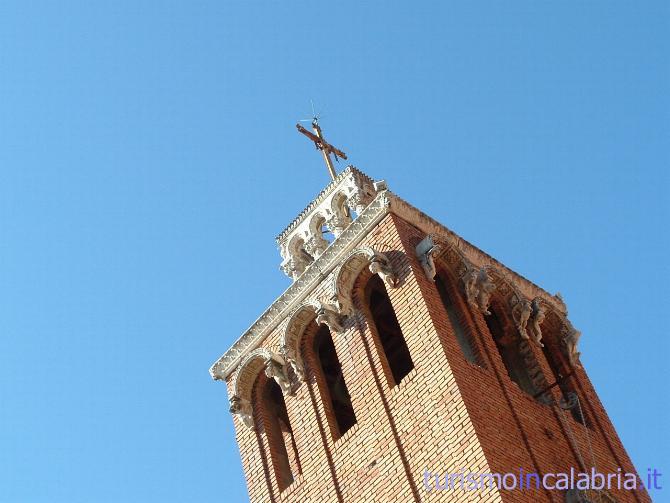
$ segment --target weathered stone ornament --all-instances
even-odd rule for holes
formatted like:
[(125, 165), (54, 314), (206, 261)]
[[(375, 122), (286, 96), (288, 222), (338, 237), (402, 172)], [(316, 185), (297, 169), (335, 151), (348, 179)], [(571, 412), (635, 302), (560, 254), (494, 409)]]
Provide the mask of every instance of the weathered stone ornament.
[(491, 294), (496, 287), (491, 281), (485, 268), (483, 266), (479, 271), (471, 268), (466, 271), (463, 277), (463, 281), (467, 300), (469, 304), (475, 308), (480, 310), (483, 314), (487, 315), (491, 314), (488, 309), (490, 302)]
[(289, 377), (286, 363), (283, 361), (279, 361), (276, 356), (266, 359), (265, 364), (265, 375), (269, 378), (273, 378), (281, 388), (283, 393), (291, 396), (295, 394), (296, 387)]
[(427, 236), (416, 246), (416, 254), (428, 279), (433, 280), (437, 274), (434, 258), (437, 255), (442, 251), (442, 247), (438, 244), (435, 244), (431, 236)]
[(574, 366), (578, 364), (580, 353), (577, 348), (579, 340), (581, 336), (581, 332), (575, 329), (571, 322), (566, 319), (561, 329), (563, 348), (570, 364)]
[(229, 401), (230, 405), (229, 412), (234, 415), (238, 417), (243, 423), (247, 427), (253, 429), (253, 421), (252, 408), (251, 404), (248, 400), (241, 398), (237, 396), (232, 396)]
[(277, 239), (282, 259), (280, 267), (282, 271), (294, 280), (301, 276), (309, 266), (321, 256), (331, 244), (323, 235), (324, 227), (336, 238), (340, 236), (352, 222), (352, 210), (360, 215), (374, 199), (377, 193), (373, 180), (353, 167), (347, 167), (289, 226)]
[(532, 311), (527, 329), (530, 333), (530, 337), (541, 347), (545, 347), (542, 342), (542, 336), (541, 325), (545, 318), (545, 311), (539, 299), (535, 298), (531, 304)]
[(305, 379), (305, 374), (303, 366), (299, 362), (294, 350), (287, 347), (283, 346), (280, 351), (285, 362), (288, 376), (291, 386), (291, 388), (295, 390)]
[(389, 261), (386, 256), (376, 253), (375, 253), (370, 260), (369, 269), (373, 274), (378, 274), (389, 288), (395, 288), (397, 285), (397, 277), (393, 270)]
[(343, 316), (332, 306), (325, 304), (320, 304), (320, 306), (316, 312), (316, 324), (328, 326), (331, 332), (341, 333), (344, 329), (343, 324)]
[(516, 328), (519, 334), (523, 339), (528, 340), (529, 338), (527, 331), (527, 325), (532, 313), (532, 307), (530, 302), (525, 299), (517, 299), (512, 308), (512, 313)]

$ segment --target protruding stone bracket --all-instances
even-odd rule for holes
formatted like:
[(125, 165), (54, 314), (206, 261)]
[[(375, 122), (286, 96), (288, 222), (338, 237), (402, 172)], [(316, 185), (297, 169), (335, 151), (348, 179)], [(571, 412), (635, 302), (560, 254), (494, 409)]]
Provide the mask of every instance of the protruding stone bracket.
[(253, 412), (251, 402), (248, 400), (235, 395), (229, 399), (230, 406), (229, 411), (230, 413), (238, 417), (247, 428), (253, 429), (254, 425), (253, 418)]
[(527, 332), (527, 325), (532, 312), (531, 302), (526, 299), (515, 294), (512, 298), (511, 303), (511, 312), (514, 323), (517, 330), (522, 339), (529, 340), (529, 336)]
[(426, 275), (429, 280), (434, 280), (437, 273), (434, 258), (442, 252), (442, 247), (434, 242), (433, 237), (429, 235), (420, 242), (416, 247), (416, 255), (419, 260)]
[(487, 266), (479, 269), (473, 268), (467, 268), (462, 278), (464, 288), (467, 300), (470, 305), (476, 309), (480, 310), (485, 315), (489, 315), (489, 306), (492, 293), (497, 287), (490, 279)]
[(366, 266), (374, 274), (378, 274), (384, 282), (388, 288), (396, 288), (398, 279), (387, 256), (370, 248), (360, 248), (350, 253), (337, 270), (334, 275), (333, 293), (337, 303), (338, 311), (348, 316), (354, 313), (353, 301), (352, 297), (354, 284), (356, 280)]
[(510, 303), (512, 316), (517, 330), (520, 336), (525, 340), (531, 340), (540, 347), (544, 347), (542, 340), (542, 334), (541, 325), (545, 318), (546, 311), (542, 304), (542, 300), (538, 297), (530, 301), (517, 293), (513, 293)]
[(344, 331), (344, 317), (338, 311), (336, 307), (328, 304), (320, 303), (316, 313), (316, 322), (320, 325), (327, 325), (332, 333), (340, 333)]
[(580, 352), (578, 350), (578, 343), (581, 336), (581, 332), (577, 330), (566, 317), (561, 328), (561, 332), (562, 348), (567, 359), (572, 366), (577, 366), (579, 363)]
[(273, 355), (265, 360), (265, 373), (268, 378), (273, 378), (281, 388), (283, 393), (290, 396), (294, 396), (296, 391), (300, 384), (299, 380), (291, 377), (286, 360), (280, 355), (273, 354)]

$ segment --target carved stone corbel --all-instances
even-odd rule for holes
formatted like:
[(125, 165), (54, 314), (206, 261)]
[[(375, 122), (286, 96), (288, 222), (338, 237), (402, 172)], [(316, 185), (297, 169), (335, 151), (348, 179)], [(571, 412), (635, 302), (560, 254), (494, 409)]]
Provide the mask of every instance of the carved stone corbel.
[(571, 322), (566, 318), (561, 330), (563, 349), (571, 365), (576, 366), (579, 362), (580, 353), (577, 348), (579, 340), (581, 336), (581, 332), (575, 329)]
[(277, 383), (285, 394), (293, 396), (297, 387), (291, 382), (286, 363), (283, 359), (280, 362), (278, 358), (279, 357), (276, 356), (265, 359), (265, 375), (269, 378), (273, 378)]
[(327, 325), (332, 332), (340, 333), (344, 331), (343, 322), (343, 316), (334, 307), (327, 304), (320, 303), (319, 307), (316, 311), (316, 322), (320, 325)]
[(515, 294), (514, 298), (517, 302), (513, 302), (512, 309), (512, 315), (517, 330), (519, 334), (523, 339), (528, 340), (529, 336), (527, 332), (527, 325), (532, 313), (532, 307), (531, 302), (524, 298), (519, 299)]
[(284, 360), (291, 388), (295, 390), (305, 379), (305, 373), (304, 368), (300, 362), (294, 350), (284, 346), (280, 351)]
[(495, 288), (495, 284), (491, 281), (485, 268), (483, 267), (478, 270), (469, 267), (465, 272), (462, 279), (468, 303), (475, 308), (480, 310), (484, 315), (491, 315), (488, 309), (490, 302), (491, 294)]
[(539, 298), (535, 298), (532, 302), (531, 306), (532, 312), (530, 316), (528, 327), (527, 327), (531, 337), (540, 347), (544, 347), (542, 341), (542, 334), (541, 325), (545, 318), (545, 311), (541, 303)]
[(390, 262), (387, 257), (379, 253), (375, 253), (370, 260), (369, 269), (373, 274), (378, 274), (389, 288), (395, 288), (397, 285), (397, 276), (393, 270)]
[(246, 427), (253, 429), (254, 425), (253, 420), (253, 413), (251, 404), (248, 400), (241, 398), (237, 396), (232, 396), (229, 401), (230, 405), (229, 410), (230, 413), (237, 416), (242, 422)]
[(424, 271), (429, 280), (434, 280), (436, 273), (436, 267), (434, 261), (434, 256), (440, 253), (442, 249), (440, 245), (434, 244), (433, 240), (429, 235), (417, 245), (416, 250), (417, 257), (418, 257)]

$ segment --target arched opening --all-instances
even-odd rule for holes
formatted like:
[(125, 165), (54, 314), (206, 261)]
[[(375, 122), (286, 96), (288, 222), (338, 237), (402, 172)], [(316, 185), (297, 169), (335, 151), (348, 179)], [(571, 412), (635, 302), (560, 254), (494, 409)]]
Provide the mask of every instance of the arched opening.
[(385, 286), (383, 282), (378, 275), (372, 275), (365, 288), (365, 296), (374, 327), (393, 378), (394, 385), (398, 384), (414, 367), (407, 343), (403, 335)]
[(336, 427), (336, 438), (340, 437), (356, 423), (356, 418), (348, 389), (343, 374), (341, 365), (336, 353), (330, 330), (326, 325), (321, 325), (314, 336), (313, 346), (314, 354), (318, 361), (318, 368), (326, 388), (321, 390), (321, 395), (326, 407), (335, 419)]
[(518, 338), (514, 336), (512, 330), (506, 331), (505, 326), (496, 307), (492, 305), (489, 309), (491, 314), (485, 317), (486, 324), (496, 346), (504, 365), (511, 380), (517, 384), (523, 391), (532, 396), (535, 396), (537, 392), (523, 357), (520, 351)]
[[(573, 418), (578, 422), (586, 426), (590, 426), (589, 420), (585, 406), (574, 384), (575, 377), (574, 370), (569, 364), (566, 359), (562, 354), (560, 347), (560, 321), (552, 312), (542, 325), (541, 328), (543, 336), (542, 339), (544, 346), (542, 350), (546, 360), (551, 370), (554, 382), (559, 388), (565, 402), (573, 405), (569, 410)], [(579, 405), (573, 400), (570, 399), (573, 394), (579, 399)]]
[(282, 491), (292, 483), (296, 475), (301, 473), (301, 467), (297, 447), (289, 419), (282, 391), (275, 380), (261, 375), (259, 379), (260, 393), (260, 422), (266, 434), (271, 462), (280, 491)]
[(435, 282), (441, 301), (446, 312), (456, 339), (466, 360), (477, 365), (481, 365), (480, 358), (475, 346), (474, 340), (465, 320), (462, 319), (463, 315), (462, 311), (457, 307), (454, 289), (449, 286), (450, 284), (447, 276), (443, 271), (439, 271), (435, 278)]

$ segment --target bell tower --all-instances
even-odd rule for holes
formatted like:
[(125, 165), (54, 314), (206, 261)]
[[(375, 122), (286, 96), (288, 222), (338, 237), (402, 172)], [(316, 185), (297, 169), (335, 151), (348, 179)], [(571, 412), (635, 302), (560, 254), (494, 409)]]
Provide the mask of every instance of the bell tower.
[[(277, 238), (282, 270), (293, 282), (210, 368), (212, 378), (225, 382), (251, 502), (398, 502), (427, 501), (548, 502), (647, 502), (651, 500), (638, 479), (636, 489), (623, 486), (623, 474), (636, 472), (579, 359), (579, 331), (571, 324), (564, 300), (524, 278), (389, 191), (385, 181), (375, 181), (351, 165), (333, 179)], [(575, 487), (575, 473), (620, 474), (607, 488)], [(335, 152), (319, 134), (323, 154)], [(574, 476), (569, 486), (560, 483), (562, 474)], [(483, 478), (492, 483), (485, 488), (472, 486)]]

